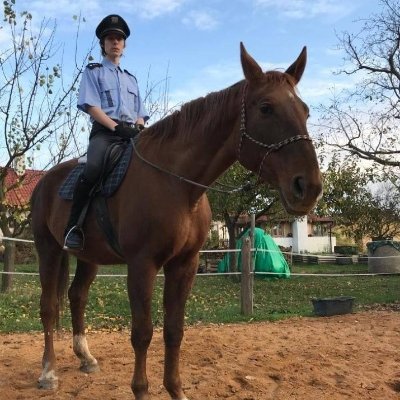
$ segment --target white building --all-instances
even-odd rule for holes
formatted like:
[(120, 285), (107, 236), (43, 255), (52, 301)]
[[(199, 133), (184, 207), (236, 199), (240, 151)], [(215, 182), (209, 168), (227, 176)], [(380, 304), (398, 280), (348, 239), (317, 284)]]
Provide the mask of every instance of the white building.
[[(319, 217), (311, 215), (306, 217), (296, 219), (294, 222), (282, 221), (276, 224), (270, 229), (265, 229), (273, 238), (277, 245), (292, 249), (293, 253), (307, 253), (311, 254), (320, 253), (325, 253), (332, 254), (336, 244), (336, 237), (332, 235), (332, 230), (333, 220), (326, 217)], [(224, 223), (214, 220), (210, 229), (218, 232), (220, 241), (227, 245), (228, 241), (228, 233)], [(244, 223), (248, 222), (248, 217), (246, 217), (240, 222)], [(267, 221), (266, 217), (261, 217), (258, 221)]]

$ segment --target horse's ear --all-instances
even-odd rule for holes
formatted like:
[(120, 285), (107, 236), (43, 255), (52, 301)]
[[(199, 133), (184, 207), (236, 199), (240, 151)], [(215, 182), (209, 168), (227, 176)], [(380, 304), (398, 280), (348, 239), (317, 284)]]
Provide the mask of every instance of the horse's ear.
[(306, 46), (304, 46), (300, 54), (296, 60), (285, 72), (290, 75), (295, 79), (296, 83), (297, 84), (300, 80), (304, 72), (306, 64), (307, 58), (307, 53)]
[(245, 78), (249, 81), (253, 81), (261, 79), (264, 75), (264, 74), (261, 68), (255, 60), (249, 55), (244, 46), (242, 42), (240, 42), (240, 52), (242, 68), (244, 73)]

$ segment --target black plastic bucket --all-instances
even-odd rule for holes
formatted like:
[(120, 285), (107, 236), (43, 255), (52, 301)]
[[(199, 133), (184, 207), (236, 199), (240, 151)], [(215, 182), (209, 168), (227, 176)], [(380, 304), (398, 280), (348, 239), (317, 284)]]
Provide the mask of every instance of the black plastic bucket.
[(342, 297), (322, 298), (315, 298), (311, 299), (313, 304), (314, 310), (314, 314), (318, 316), (328, 316), (346, 314), (353, 312), (353, 305), (355, 298), (348, 296), (340, 296)]

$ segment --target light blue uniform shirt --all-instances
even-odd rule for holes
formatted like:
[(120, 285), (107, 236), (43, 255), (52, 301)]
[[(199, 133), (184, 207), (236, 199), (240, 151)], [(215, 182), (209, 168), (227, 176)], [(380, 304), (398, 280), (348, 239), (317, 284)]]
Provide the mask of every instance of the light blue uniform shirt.
[(100, 108), (112, 119), (131, 123), (135, 123), (140, 116), (146, 121), (149, 117), (141, 99), (136, 78), (128, 72), (117, 66), (104, 57), (99, 67), (98, 64), (89, 64), (84, 71), (82, 77), (79, 90), (78, 104), (77, 105), (80, 110), (87, 112), (87, 106), (95, 106)]

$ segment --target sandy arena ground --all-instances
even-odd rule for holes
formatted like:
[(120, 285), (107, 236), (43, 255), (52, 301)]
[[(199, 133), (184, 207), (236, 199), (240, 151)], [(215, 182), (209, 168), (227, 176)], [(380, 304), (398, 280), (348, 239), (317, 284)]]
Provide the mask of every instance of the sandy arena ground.
[[(211, 325), (186, 328), (182, 350), (182, 377), (186, 393), (190, 400), (221, 399), (244, 400), (290, 399), (303, 400), (370, 399), (383, 400), (400, 399), (400, 311), (370, 311), (350, 315), (325, 318), (299, 318), (276, 322), (236, 325)], [(118, 400), (133, 399), (130, 389), (133, 361), (128, 332), (89, 332), (88, 337), (89, 345), (93, 354), (100, 363), (101, 371), (91, 375), (82, 374), (78, 369), (78, 362), (72, 352), (71, 334), (65, 332), (56, 342), (60, 388), (56, 391), (41, 391), (36, 388), (36, 381), (39, 375), (43, 344), (41, 334), (0, 334), (0, 400), (65, 399), (91, 399)], [(162, 386), (163, 354), (162, 333), (157, 329), (149, 353), (148, 370), (152, 399), (170, 400)]]

